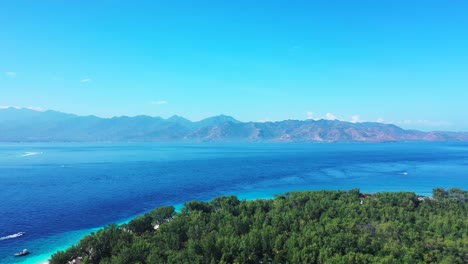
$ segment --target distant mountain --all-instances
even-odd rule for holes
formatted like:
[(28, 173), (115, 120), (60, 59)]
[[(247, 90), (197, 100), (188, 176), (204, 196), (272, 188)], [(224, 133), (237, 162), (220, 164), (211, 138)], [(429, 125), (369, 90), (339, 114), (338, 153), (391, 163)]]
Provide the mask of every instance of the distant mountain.
[(147, 116), (101, 118), (93, 116), (80, 116), (53, 111), (42, 112), (26, 109), (6, 108), (8, 109), (0, 109), (0, 142), (46, 142), (55, 141), (64, 142), (107, 141), (122, 142), (145, 141), (165, 142), (178, 141), (200, 141), (271, 142), (383, 142), (406, 141), (468, 141), (468, 133), (444, 132), (424, 132), (413, 130), (406, 130), (394, 125), (368, 122), (364, 123), (352, 123), (335, 120), (308, 120), (304, 121), (294, 120), (288, 120), (277, 122), (240, 122), (232, 117), (223, 115), (207, 118), (197, 122), (193, 122), (180, 116), (173, 116), (167, 119)]
[(220, 115), (218, 116), (210, 117), (197, 122), (197, 126), (202, 127), (204, 127), (217, 126), (227, 122), (236, 123), (242, 123), (232, 117), (224, 115)]
[(167, 119), (166, 120), (166, 121), (179, 124), (184, 125), (192, 125), (190, 124), (194, 123), (189, 120), (185, 118), (175, 115)]

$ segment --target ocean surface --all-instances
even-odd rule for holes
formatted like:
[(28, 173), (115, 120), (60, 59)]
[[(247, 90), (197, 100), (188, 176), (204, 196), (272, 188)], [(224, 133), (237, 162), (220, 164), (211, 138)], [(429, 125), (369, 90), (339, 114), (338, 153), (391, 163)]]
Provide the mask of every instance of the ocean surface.
[[(110, 223), (122, 223), (136, 215), (163, 205), (180, 205), (189, 200), (209, 200), (217, 196), (234, 194), (243, 199), (270, 198), (277, 194), (293, 191), (326, 189), (337, 190), (360, 188), (362, 192), (407, 191), (430, 196), (434, 187), (456, 187), (468, 189), (468, 143), (382, 143), (378, 144), (360, 143), (304, 144), (219, 144), (99, 143), (0, 143), (0, 263), (44, 263), (56, 250), (65, 248), (78, 241), (83, 236)], [(30, 249), (32, 255), (16, 258), (12, 255), (24, 248)], [(14, 237), (17, 232), (26, 232), (23, 236)]]

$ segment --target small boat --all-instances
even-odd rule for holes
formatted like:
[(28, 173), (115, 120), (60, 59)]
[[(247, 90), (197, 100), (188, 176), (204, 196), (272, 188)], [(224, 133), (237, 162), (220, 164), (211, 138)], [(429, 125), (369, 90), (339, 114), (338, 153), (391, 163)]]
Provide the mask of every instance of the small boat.
[(17, 237), (21, 236), (25, 234), (25, 232), (19, 232), (13, 235), (16, 237)]
[(26, 250), (28, 249), (23, 249), (23, 250), (19, 252), (14, 254), (16, 257), (25, 256), (31, 253), (29, 252), (31, 251)]

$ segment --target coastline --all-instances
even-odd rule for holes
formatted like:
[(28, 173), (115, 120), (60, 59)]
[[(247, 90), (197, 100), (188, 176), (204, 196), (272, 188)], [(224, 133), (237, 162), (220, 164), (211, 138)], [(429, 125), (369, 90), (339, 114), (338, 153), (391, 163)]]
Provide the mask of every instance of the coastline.
[[(45, 239), (40, 239), (42, 244), (46, 243), (41, 241), (43, 240), (50, 244), (50, 240), (54, 241), (56, 246), (45, 253), (36, 256), (32, 255), (23, 261), (16, 262), (14, 263), (27, 264), (48, 264), (51, 256), (58, 251), (67, 249), (80, 241), (84, 237), (105, 227), (106, 226), (101, 226), (88, 229), (72, 231), (65, 233), (59, 234), (51, 238)], [(239, 200), (247, 200), (247, 201), (259, 199), (273, 199), (278, 194), (297, 191), (318, 190), (323, 190), (319, 188), (315, 189), (305, 188), (291, 190), (271, 189), (260, 191), (255, 191), (241, 192), (234, 194), (223, 194), (226, 196), (233, 195), (237, 196)], [(145, 213), (143, 212), (119, 221), (113, 222), (119, 225), (127, 223), (133, 219)], [(397, 192), (401, 191), (405, 192), (407, 190), (374, 190), (372, 191), (359, 189), (362, 192), (370, 193), (387, 192)], [(409, 191), (407, 192), (413, 192), (420, 195), (432, 197), (432, 188), (429, 195), (427, 189), (423, 192)], [(184, 204), (180, 203), (174, 205), (176, 212), (180, 212)], [(211, 200), (216, 197), (211, 197), (205, 201)]]
[[(77, 230), (59, 234), (46, 238), (36, 239), (36, 240), (25, 243), (25, 247), (37, 247), (37, 245), (48, 245), (52, 244), (54, 248), (48, 249), (43, 253), (36, 255), (34, 253), (24, 258), (15, 258), (13, 264), (48, 264), (50, 259), (52, 255), (59, 251), (64, 250), (78, 243), (82, 239), (86, 236), (101, 229), (106, 226), (100, 226), (87, 229)], [(127, 223), (136, 217), (142, 214), (141, 213), (122, 220), (112, 222), (121, 225)], [(183, 204), (177, 204), (173, 206), (175, 207), (177, 212), (180, 212), (180, 210), (183, 206)]]

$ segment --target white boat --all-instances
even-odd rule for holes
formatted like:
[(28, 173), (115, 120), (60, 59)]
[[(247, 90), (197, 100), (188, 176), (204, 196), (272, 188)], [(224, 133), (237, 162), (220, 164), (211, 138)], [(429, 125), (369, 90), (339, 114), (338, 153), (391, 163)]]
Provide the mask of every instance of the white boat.
[(19, 252), (14, 254), (16, 257), (25, 256), (31, 253), (29, 252), (31, 251), (26, 250), (28, 249), (23, 249), (23, 250)]

